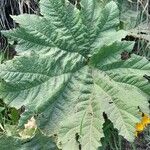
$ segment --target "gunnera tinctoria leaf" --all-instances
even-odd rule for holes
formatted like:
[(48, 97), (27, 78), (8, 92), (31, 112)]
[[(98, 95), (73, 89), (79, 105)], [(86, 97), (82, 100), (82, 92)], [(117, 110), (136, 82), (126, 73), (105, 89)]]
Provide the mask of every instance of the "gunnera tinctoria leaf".
[(36, 114), (36, 119), (38, 124), (38, 128), (45, 134), (49, 136), (57, 135), (57, 143), (58, 147), (67, 150), (79, 150), (82, 146), (82, 150), (95, 150), (101, 145), (100, 140), (103, 135), (102, 127), (104, 122), (103, 115), (104, 111), (113, 123), (115, 128), (119, 129), (119, 134), (130, 141), (134, 141), (135, 125), (139, 120), (138, 109), (139, 107), (143, 112), (148, 113), (148, 101), (150, 93), (150, 85), (147, 79), (142, 76), (150, 74), (150, 63), (144, 58), (133, 54), (127, 58), (122, 58), (122, 52), (130, 53), (134, 44), (130, 42), (120, 41), (128, 33), (122, 30), (117, 31), (119, 20), (119, 11), (114, 1), (108, 3), (104, 8), (95, 0), (82, 0), (80, 4), (81, 8), (80, 10), (66, 0), (40, 0), (41, 16), (31, 15), (25, 14), (13, 17), (20, 27), (3, 33), (19, 42), (16, 48), (18, 55), (12, 60), (8, 61), (4, 64), (0, 65), (0, 76), (1, 80), (0, 89), (0, 97), (3, 98), (5, 103), (13, 107), (20, 108), (23, 104), (27, 110), (21, 115), (19, 125), (23, 125), (27, 119)]

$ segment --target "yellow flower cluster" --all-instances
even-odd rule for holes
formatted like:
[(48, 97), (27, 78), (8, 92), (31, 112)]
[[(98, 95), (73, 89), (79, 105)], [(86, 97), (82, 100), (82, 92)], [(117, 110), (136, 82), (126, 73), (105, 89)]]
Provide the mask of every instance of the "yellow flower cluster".
[(150, 124), (150, 116), (146, 114), (142, 114), (142, 118), (140, 122), (136, 124), (136, 130), (135, 135), (138, 136), (138, 134), (142, 132), (145, 128), (146, 127), (148, 127), (146, 126)]

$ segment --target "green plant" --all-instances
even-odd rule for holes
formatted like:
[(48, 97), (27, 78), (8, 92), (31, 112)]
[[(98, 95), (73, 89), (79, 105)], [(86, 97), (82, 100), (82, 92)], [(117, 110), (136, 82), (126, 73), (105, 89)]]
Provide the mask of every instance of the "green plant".
[(144, 56), (148, 59), (150, 58), (149, 50), (150, 40), (150, 16), (149, 7), (150, 1), (148, 0), (141, 1), (139, 0), (135, 0), (129, 1), (123, 0), (122, 2), (118, 0), (118, 3), (120, 7), (121, 5), (120, 19), (121, 17), (120, 27), (124, 29), (128, 29), (130, 33), (128, 34), (136, 41), (134, 49), (136, 54)]
[(30, 13), (39, 14), (38, 5), (39, 0), (1, 0), (0, 7), (0, 28), (6, 29), (10, 29), (11, 28), (16, 27), (16, 25), (10, 17), (10, 15), (18, 15), (23, 13), (27, 13), (32, 14)]
[(101, 146), (100, 139), (104, 136), (102, 127), (104, 122), (103, 116), (103, 112), (105, 112), (121, 136), (132, 142), (135, 136), (135, 124), (140, 121), (139, 109), (148, 114), (149, 113), (148, 102), (150, 91), (150, 85), (148, 79), (143, 76), (150, 74), (150, 64), (147, 59), (130, 53), (133, 47), (134, 42), (127, 42), (120, 40), (127, 35), (127, 32), (122, 30), (117, 31), (119, 23), (119, 11), (117, 5), (113, 2), (108, 3), (103, 9), (96, 0), (81, 0), (81, 9), (79, 10), (67, 1), (63, 0), (40, 0), (41, 16), (23, 14), (18, 16), (13, 16), (13, 19), (18, 23), (20, 27), (10, 31), (2, 32), (7, 36), (13, 38), (19, 42), (16, 48), (18, 54), (15, 58), (0, 65), (0, 96), (6, 104), (12, 107), (19, 108), (23, 105), (25, 106), (25, 111), (21, 116), (18, 126), (22, 127), (32, 115), (36, 117), (38, 128), (47, 136), (55, 137), (58, 148), (66, 150), (77, 150), (82, 148), (82, 150), (95, 150)]
[(13, 137), (4, 135), (0, 135), (0, 148), (4, 150), (8, 150), (8, 148), (12, 150), (37, 150), (35, 149), (44, 150), (57, 150), (57, 148), (53, 140), (51, 139), (53, 138), (47, 137), (45, 136), (38, 131), (37, 131), (36, 135), (31, 139), (22, 139), (22, 140), (18, 138)]
[(102, 145), (99, 150), (121, 150), (122, 148), (122, 137), (118, 135), (118, 133), (116, 129), (114, 129), (112, 122), (109, 121), (111, 120), (106, 119), (104, 125), (103, 130), (105, 137), (101, 139)]

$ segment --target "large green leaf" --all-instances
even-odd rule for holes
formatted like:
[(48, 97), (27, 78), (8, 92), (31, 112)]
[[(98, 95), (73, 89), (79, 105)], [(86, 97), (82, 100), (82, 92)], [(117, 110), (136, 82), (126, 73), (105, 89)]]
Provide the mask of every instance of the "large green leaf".
[(43, 17), (28, 14), (12, 17), (20, 24), (19, 28), (4, 33), (5, 35), (10, 36), (18, 41), (17, 50), (19, 55), (12, 60), (8, 61), (4, 64), (0, 65), (0, 97), (4, 99), (4, 102), (19, 109), (23, 104), (27, 110), (21, 116), (19, 125), (23, 125), (31, 116), (36, 115), (37, 125), (46, 135), (50, 136), (57, 135), (57, 143), (58, 147), (67, 150), (79, 150), (82, 146), (82, 150), (95, 150), (101, 145), (100, 140), (104, 135), (102, 128), (104, 121), (103, 116), (103, 112), (105, 112), (118, 130), (120, 135), (124, 136), (127, 140), (134, 141), (135, 124), (140, 118), (138, 115), (138, 107), (146, 113), (148, 113), (148, 101), (150, 93), (150, 83), (142, 76), (150, 74), (150, 64), (146, 59), (132, 54), (130, 59), (124, 60), (121, 59), (122, 52), (127, 52), (131, 51), (133, 44), (129, 42), (121, 42), (121, 40), (127, 33), (124, 31), (116, 31), (119, 21), (119, 12), (115, 2), (110, 2), (103, 9), (97, 2), (97, 0), (81, 0), (81, 10), (76, 9), (73, 5), (63, 0), (42, 0), (40, 6)]

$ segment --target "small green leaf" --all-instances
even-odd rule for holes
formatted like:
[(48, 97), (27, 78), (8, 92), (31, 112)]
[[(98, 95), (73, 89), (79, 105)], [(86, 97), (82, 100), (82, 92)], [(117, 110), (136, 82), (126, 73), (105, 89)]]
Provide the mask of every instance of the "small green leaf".
[(10, 117), (13, 122), (13, 123), (17, 123), (20, 117), (19, 111), (17, 109), (13, 108), (11, 108), (10, 112), (11, 110)]

